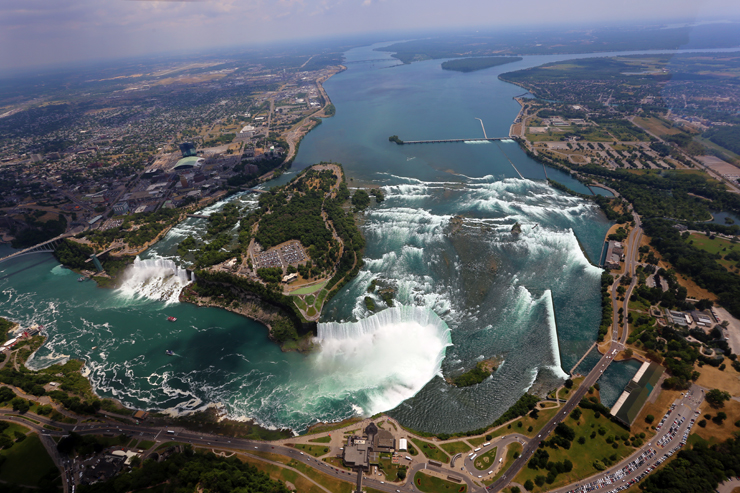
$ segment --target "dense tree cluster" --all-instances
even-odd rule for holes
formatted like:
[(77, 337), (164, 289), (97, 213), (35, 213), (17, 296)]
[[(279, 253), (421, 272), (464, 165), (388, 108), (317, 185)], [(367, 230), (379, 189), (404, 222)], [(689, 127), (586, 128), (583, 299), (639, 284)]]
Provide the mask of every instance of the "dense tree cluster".
[(670, 221), (654, 219), (646, 221), (643, 225), (645, 233), (652, 238), (651, 243), (665, 259), (673, 265), (677, 271), (690, 277), (701, 287), (717, 294), (720, 304), (736, 317), (740, 317), (740, 277), (728, 271), (720, 264), (716, 260), (712, 254), (691, 245), (682, 238), (678, 231)]
[(483, 361), (477, 363), (475, 367), (468, 371), (452, 379), (454, 385), (458, 387), (463, 387), (472, 386), (482, 382), (492, 374), (485, 366)]
[(740, 154), (740, 125), (735, 125), (733, 126), (718, 126), (710, 129), (703, 135), (713, 142), (737, 154)]
[(651, 474), (640, 484), (640, 488), (647, 493), (690, 493), (715, 491), (719, 483), (740, 473), (740, 439), (730, 439), (720, 444), (709, 446), (702, 444), (695, 444), (691, 450), (681, 450), (676, 459), (667, 464), (664, 468), (658, 470)]
[(522, 57), (476, 57), (474, 58), (469, 58), (457, 59), (446, 61), (441, 64), (442, 69), (445, 70), (457, 71), (466, 73), (484, 69), (505, 64), (522, 60)]
[(141, 468), (137, 468), (128, 473), (121, 474), (107, 481), (79, 487), (80, 493), (107, 493), (111, 491), (122, 492), (158, 491), (164, 493), (207, 491), (211, 493), (290, 493), (285, 484), (271, 479), (266, 473), (261, 472), (253, 466), (242, 462), (235, 456), (228, 458), (217, 457), (214, 453), (194, 453), (189, 447), (182, 453), (174, 453), (162, 462), (151, 460), (145, 461)]

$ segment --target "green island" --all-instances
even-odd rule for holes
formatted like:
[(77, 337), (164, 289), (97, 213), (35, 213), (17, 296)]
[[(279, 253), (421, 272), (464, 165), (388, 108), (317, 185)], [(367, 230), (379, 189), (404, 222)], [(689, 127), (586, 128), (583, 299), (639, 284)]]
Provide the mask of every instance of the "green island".
[[(370, 195), (364, 190), (357, 190), (351, 200), (341, 165), (332, 163), (322, 163), (306, 169), (288, 183), (260, 195), (258, 208), (250, 212), (240, 211), (238, 206), (229, 203), (220, 213), (210, 215), (207, 236), (201, 243), (190, 237), (180, 243), (178, 250), (194, 263), (196, 280), (182, 291), (180, 300), (204, 306), (219, 306), (265, 323), (270, 328), (270, 337), (285, 350), (307, 351), (311, 349), (317, 321), (325, 304), (348, 282), (356, 276), (362, 266), (361, 252), (365, 243), (350, 212), (345, 211), (345, 204), (351, 203), (357, 212), (370, 205)], [(273, 260), (278, 252), (291, 260), (275, 265)], [(238, 221), (240, 225), (236, 237), (225, 232), (232, 229)]]
[(522, 60), (522, 57), (510, 57), (476, 57), (450, 60), (446, 61), (441, 64), (442, 69), (466, 73), (481, 70)]
[(452, 384), (458, 387), (466, 387), (476, 385), (482, 382), (487, 378), (492, 375), (496, 368), (493, 361), (487, 360), (478, 362), (475, 367), (451, 379)]
[(404, 141), (400, 139), (397, 135), (393, 135), (389, 137), (389, 141), (392, 142), (393, 142), (399, 145), (403, 145), (404, 143)]

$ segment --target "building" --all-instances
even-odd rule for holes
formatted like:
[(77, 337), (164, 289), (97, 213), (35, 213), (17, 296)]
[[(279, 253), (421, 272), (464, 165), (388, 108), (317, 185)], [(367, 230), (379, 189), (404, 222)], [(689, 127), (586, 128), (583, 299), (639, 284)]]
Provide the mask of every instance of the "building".
[(610, 412), (617, 420), (629, 427), (635, 419), (648, 399), (664, 372), (664, 368), (654, 362), (644, 362), (633, 378), (627, 385), (624, 391), (612, 408)]
[(691, 321), (690, 317), (682, 312), (671, 310), (666, 310), (668, 316), (668, 320), (674, 324), (683, 327), (688, 327)]
[(298, 274), (296, 273), (286, 274), (282, 279), (282, 282), (287, 283), (289, 283), (290, 282), (298, 277)]
[(188, 142), (182, 142), (179, 146), (183, 158), (185, 158), (197, 155), (196, 147), (194, 143)]
[(129, 207), (127, 202), (125, 201), (124, 201), (116, 203), (113, 207), (114, 212), (116, 215), (120, 215), (127, 214), (129, 211)]
[(373, 450), (381, 452), (395, 452), (395, 439), (391, 433), (383, 429), (379, 429), (373, 440)]
[(606, 269), (611, 270), (619, 269), (621, 265), (621, 258), (624, 252), (623, 248), (621, 243), (616, 241), (609, 241), (604, 265)]
[(180, 171), (189, 170), (195, 168), (201, 168), (205, 162), (205, 159), (200, 157), (194, 156), (187, 156), (189, 157), (184, 157), (178, 161), (172, 169), (172, 171)]
[[(394, 441), (392, 435), (388, 432), (384, 430), (379, 430), (377, 426), (371, 422), (364, 430), (364, 436), (353, 435), (349, 437), (343, 451), (343, 460), (345, 465), (351, 468), (356, 468), (368, 471), (370, 466), (379, 464), (379, 456), (380, 452), (385, 452), (392, 451), (392, 449), (379, 449), (376, 443), (380, 444), (387, 445)], [(391, 435), (390, 442), (385, 434)], [(379, 440), (380, 432), (385, 432)]]

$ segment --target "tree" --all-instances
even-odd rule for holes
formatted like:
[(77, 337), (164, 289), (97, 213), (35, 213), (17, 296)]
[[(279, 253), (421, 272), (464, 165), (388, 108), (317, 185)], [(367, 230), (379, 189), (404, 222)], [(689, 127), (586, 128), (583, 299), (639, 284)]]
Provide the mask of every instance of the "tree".
[(570, 389), (573, 387), (574, 383), (572, 379), (570, 378), (568, 378), (565, 382), (564, 384), (566, 388)]
[(399, 479), (403, 481), (406, 477), (407, 473), (405, 469), (400, 469), (397, 471), (397, 475)]
[(22, 414), (28, 411), (30, 408), (28, 401), (19, 397), (15, 397), (17, 398), (12, 399), (11, 403), (14, 411), (16, 411)]
[(706, 401), (714, 408), (724, 407), (724, 402), (730, 400), (731, 396), (728, 392), (717, 389), (713, 389), (706, 392), (705, 397)]
[(515, 486), (510, 489), (511, 493), (520, 493), (521, 491), (519, 487), (517, 486)]
[(533, 484), (532, 480), (527, 480), (523, 485), (526, 490), (531, 492), (534, 487), (534, 482)]
[(653, 423), (655, 418), (654, 417), (653, 415), (649, 414), (648, 414), (645, 419), (645, 422), (649, 424)]

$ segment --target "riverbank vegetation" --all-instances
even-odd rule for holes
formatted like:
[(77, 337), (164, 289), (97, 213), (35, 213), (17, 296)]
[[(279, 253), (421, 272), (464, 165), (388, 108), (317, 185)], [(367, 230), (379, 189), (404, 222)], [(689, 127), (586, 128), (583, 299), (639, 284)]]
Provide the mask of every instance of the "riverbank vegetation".
[(466, 73), (485, 69), (522, 60), (522, 57), (476, 57), (470, 58), (457, 59), (446, 61), (441, 64), (441, 69)]
[(134, 468), (131, 472), (120, 474), (109, 480), (79, 487), (79, 493), (106, 493), (112, 491), (207, 491), (215, 493), (290, 493), (284, 483), (270, 479), (269, 475), (234, 456), (228, 458), (218, 457), (212, 453), (195, 452), (187, 444), (183, 452), (171, 454), (166, 460), (159, 462), (151, 460), (145, 461), (141, 467)]

